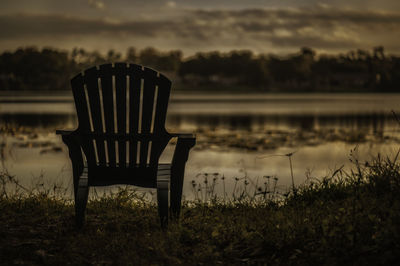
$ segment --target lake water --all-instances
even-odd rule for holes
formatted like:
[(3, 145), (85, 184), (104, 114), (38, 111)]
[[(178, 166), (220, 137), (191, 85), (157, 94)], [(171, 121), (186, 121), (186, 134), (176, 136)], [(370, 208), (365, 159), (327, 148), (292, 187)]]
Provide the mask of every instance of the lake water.
[[(292, 161), (294, 179), (297, 186), (306, 180), (306, 171), (312, 176), (318, 178), (329, 174), (343, 164), (347, 170), (350, 166), (349, 159), (349, 151), (357, 147), (355, 153), (362, 161), (380, 152), (391, 156), (399, 150), (399, 124), (392, 112), (400, 114), (400, 94), (253, 94), (213, 95), (178, 93), (172, 95), (168, 112), (167, 127), (170, 131), (196, 132), (199, 140), (197, 146), (190, 154), (186, 169), (184, 196), (189, 199), (196, 197), (192, 187), (192, 180), (204, 184), (205, 173), (209, 174), (218, 173), (216, 192), (222, 193), (222, 174), (225, 178), (225, 190), (229, 197), (235, 185), (235, 178), (250, 177), (255, 184), (263, 184), (268, 176), (278, 177), (278, 187), (285, 191), (291, 184), (291, 175), (288, 157), (283, 155), (293, 152)], [(44, 181), (47, 185), (58, 184), (71, 188), (71, 168), (67, 150), (58, 136), (54, 134), (55, 129), (75, 128), (77, 122), (71, 94), (63, 94), (51, 96), (14, 95), (5, 93), (0, 96), (0, 126), (11, 128), (18, 128), (21, 133), (16, 135), (1, 133), (0, 138), (2, 165), (9, 173), (18, 177), (25, 187)], [(254, 148), (239, 142), (254, 139), (261, 140), (264, 146)], [(168, 146), (162, 157), (162, 161), (170, 161), (174, 146)], [(328, 133), (337, 137), (327, 138)]]

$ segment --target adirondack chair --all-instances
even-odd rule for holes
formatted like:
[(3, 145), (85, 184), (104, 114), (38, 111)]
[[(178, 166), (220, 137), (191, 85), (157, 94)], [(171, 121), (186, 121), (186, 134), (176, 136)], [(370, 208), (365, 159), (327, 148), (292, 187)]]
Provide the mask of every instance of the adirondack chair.
[[(157, 189), (158, 211), (162, 227), (167, 227), (168, 217), (179, 217), (185, 166), (190, 149), (195, 145), (195, 136), (191, 134), (172, 134), (167, 132), (165, 128), (166, 115), (171, 86), (170, 80), (163, 75), (149, 68), (134, 64), (120, 63), (114, 63), (90, 68), (74, 77), (71, 81), (72, 90), (75, 102), (79, 125), (75, 131), (57, 130), (56, 133), (61, 135), (63, 142), (67, 145), (72, 164), (75, 204), (76, 222), (78, 227), (83, 226), (89, 186), (106, 186), (118, 184), (125, 184)], [(160, 164), (159, 159), (161, 154), (170, 140), (177, 136), (177, 142), (171, 164)]]

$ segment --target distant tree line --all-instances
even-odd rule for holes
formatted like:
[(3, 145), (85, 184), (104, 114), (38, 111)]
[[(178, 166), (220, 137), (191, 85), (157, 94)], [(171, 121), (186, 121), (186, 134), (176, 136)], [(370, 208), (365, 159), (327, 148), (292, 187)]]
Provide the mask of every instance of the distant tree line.
[(394, 92), (400, 90), (400, 56), (386, 55), (383, 47), (376, 47), (371, 51), (359, 50), (337, 55), (317, 55), (315, 51), (310, 48), (302, 48), (298, 53), (282, 56), (271, 54), (264, 54), (256, 55), (252, 52), (247, 50), (239, 50), (226, 53), (218, 52), (199, 52), (192, 56), (184, 58), (181, 50), (162, 52), (150, 47), (139, 51), (132, 47), (128, 49), (125, 55), (111, 50), (104, 55), (96, 51), (89, 52), (83, 49), (74, 49), (70, 52), (47, 48), (41, 50), (31, 47), (10, 52), (3, 52), (0, 56), (0, 90), (64, 90), (69, 88), (69, 81), (71, 77), (87, 67), (108, 62), (126, 61), (140, 64), (151, 67), (165, 73), (173, 80), (176, 87), (184, 89), (213, 90), (232, 90), (237, 89), (259, 91), (316, 91), (342, 92), (349, 91)]

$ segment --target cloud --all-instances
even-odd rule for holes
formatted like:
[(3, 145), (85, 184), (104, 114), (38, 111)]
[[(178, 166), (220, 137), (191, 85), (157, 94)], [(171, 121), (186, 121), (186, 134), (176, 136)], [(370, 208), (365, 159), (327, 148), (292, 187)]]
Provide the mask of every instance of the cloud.
[(176, 6), (176, 2), (172, 1), (167, 1), (166, 4), (167, 7), (171, 8), (175, 8)]
[(103, 2), (99, 0), (88, 0), (88, 2), (89, 6), (90, 6), (97, 9), (104, 9), (105, 7), (105, 6), (104, 2)]
[(13, 15), (0, 15), (0, 41), (14, 39), (26, 40), (33, 37), (62, 38), (96, 38), (100, 41), (111, 42), (118, 40), (118, 42), (130, 42), (134, 39), (143, 43), (147, 42), (153, 46), (163, 48), (164, 42), (159, 43), (155, 40), (163, 40), (171, 45), (173, 49), (185, 49), (189, 47), (200, 50), (219, 49), (253, 49), (262, 51), (266, 49), (295, 49), (306, 46), (326, 51), (346, 50), (361, 48), (370, 48), (381, 44), (395, 52), (400, 52), (400, 37), (394, 34), (400, 27), (400, 13), (393, 12), (363, 11), (335, 8), (327, 6), (316, 6), (311, 8), (212, 10), (190, 9), (179, 9), (175, 16), (164, 17), (150, 16), (145, 19), (120, 20), (100, 19), (89, 19), (71, 16), (25, 14)]
[(370, 47), (381, 44), (386, 46), (393, 47), (400, 45), (400, 36), (392, 36), (400, 26), (400, 13), (394, 13), (371, 11), (361, 11), (346, 9), (341, 9), (325, 7), (281, 9), (256, 9), (234, 10), (214, 10), (210, 11), (202, 10), (194, 11), (192, 24), (197, 25), (197, 30), (206, 34), (211, 40), (217, 36), (226, 35), (237, 36), (237, 43), (249, 42), (270, 44), (276, 47), (290, 47), (309, 46), (322, 49), (350, 49)]

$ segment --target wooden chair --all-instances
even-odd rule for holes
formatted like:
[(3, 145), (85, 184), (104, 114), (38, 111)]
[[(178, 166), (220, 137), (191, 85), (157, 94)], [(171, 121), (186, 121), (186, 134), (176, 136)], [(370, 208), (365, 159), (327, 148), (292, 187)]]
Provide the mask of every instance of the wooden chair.
[[(195, 145), (195, 136), (191, 134), (172, 134), (167, 132), (165, 128), (165, 122), (171, 86), (170, 80), (163, 75), (149, 68), (134, 64), (117, 63), (115, 64), (106, 64), (88, 69), (74, 77), (71, 81), (72, 90), (75, 102), (79, 125), (77, 129), (73, 131), (57, 130), (56, 133), (61, 135), (64, 143), (68, 146), (69, 154), (72, 164), (75, 201), (76, 222), (78, 227), (83, 226), (89, 186), (105, 186), (117, 184), (126, 184), (149, 188), (157, 188), (158, 210), (162, 227), (167, 227), (170, 202), (171, 217), (179, 217), (185, 166), (190, 149)], [(172, 137), (178, 138), (171, 164), (159, 164), (159, 157)]]

